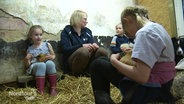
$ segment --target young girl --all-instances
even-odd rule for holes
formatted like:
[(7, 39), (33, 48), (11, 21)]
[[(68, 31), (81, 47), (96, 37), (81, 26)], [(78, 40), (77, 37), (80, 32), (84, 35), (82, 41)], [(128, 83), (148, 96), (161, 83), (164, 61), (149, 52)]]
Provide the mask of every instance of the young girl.
[(41, 95), (43, 95), (44, 91), (45, 78), (47, 74), (50, 86), (50, 94), (53, 96), (57, 94), (56, 87), (56, 71), (54, 62), (52, 61), (55, 57), (55, 54), (52, 47), (50, 43), (46, 42), (42, 42), (42, 37), (43, 31), (42, 27), (38, 25), (35, 25), (31, 27), (28, 34), (28, 39), (31, 44), (28, 48), (27, 50), (27, 54), (25, 58), (25, 63), (27, 68), (27, 74), (31, 74), (35, 76), (36, 82), (36, 87)]
[(115, 28), (116, 28), (116, 34), (117, 35), (113, 36), (110, 46), (112, 53), (118, 53), (122, 52), (121, 47), (120, 49), (121, 44), (126, 43), (128, 43), (129, 40), (128, 37), (127, 38), (124, 34), (123, 28), (121, 23), (117, 24)]
[(107, 98), (110, 99), (110, 82), (111, 83), (121, 90), (120, 91), (123, 95), (123, 104), (146, 104), (151, 103), (164, 102), (168, 104), (175, 104), (175, 100), (170, 91), (172, 84), (174, 78), (176, 73), (175, 69), (174, 54), (174, 50), (172, 42), (170, 37), (164, 27), (157, 23), (150, 21), (147, 17), (147, 10), (136, 6), (131, 6), (133, 7), (128, 7), (123, 11), (121, 15), (121, 19), (125, 33), (129, 37), (135, 38), (135, 43), (133, 47), (132, 54), (131, 58), (135, 61), (135, 66), (128, 65), (123, 63), (119, 61), (120, 54), (112, 54), (110, 58), (110, 62), (107, 58), (99, 58), (92, 62), (90, 66), (91, 74), (91, 81), (94, 94), (95, 102), (97, 104), (108, 104), (106, 103), (100, 103), (103, 102), (99, 95), (109, 95)]

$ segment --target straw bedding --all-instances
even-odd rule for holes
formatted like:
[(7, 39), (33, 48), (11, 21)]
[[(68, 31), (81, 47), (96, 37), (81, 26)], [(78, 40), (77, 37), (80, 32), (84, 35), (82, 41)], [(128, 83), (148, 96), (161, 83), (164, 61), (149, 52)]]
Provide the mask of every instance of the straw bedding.
[[(46, 84), (44, 96), (39, 95), (36, 91), (36, 88), (32, 87), (20, 88), (12, 86), (2, 85), (0, 87), (0, 104), (94, 104), (94, 99), (92, 90), (91, 85), (90, 78), (88, 77), (80, 76), (82, 77), (77, 77), (65, 75), (65, 78), (57, 82), (57, 89), (58, 93), (57, 96), (50, 96), (48, 92), (49, 90), (48, 84)], [(111, 96), (114, 101), (114, 102), (118, 103), (120, 102), (122, 98), (121, 94), (118, 89), (111, 85)], [(175, 103), (177, 104), (184, 104), (184, 98), (182, 98)], [(157, 103), (160, 104), (164, 104), (162, 103)]]
[[(88, 77), (77, 77), (65, 75), (65, 78), (59, 81), (58, 80), (57, 87), (58, 95), (53, 97), (49, 95), (48, 90), (48, 84), (46, 84), (45, 91), (44, 95), (42, 96), (37, 93), (36, 94), (36, 90), (34, 87), (18, 88), (5, 86), (5, 85), (3, 86), (4, 88), (0, 90), (0, 103), (3, 104), (94, 104), (94, 99), (92, 90), (91, 85), (90, 78)], [(116, 103), (120, 102), (122, 97), (118, 89), (111, 85), (111, 94), (112, 98)]]

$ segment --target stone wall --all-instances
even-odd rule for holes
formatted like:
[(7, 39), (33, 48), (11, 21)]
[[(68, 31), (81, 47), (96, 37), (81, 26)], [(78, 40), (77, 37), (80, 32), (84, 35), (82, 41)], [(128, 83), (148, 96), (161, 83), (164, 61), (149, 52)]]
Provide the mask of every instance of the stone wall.
[(85, 11), (88, 15), (88, 22), (87, 26), (93, 31), (93, 35), (96, 36), (109, 36), (114, 35), (115, 31), (115, 25), (119, 23), (120, 21), (120, 14), (125, 7), (130, 5), (134, 5), (134, 0), (99, 0), (78, 0), (80, 1), (72, 0), (21, 0), (0, 0), (0, 8), (13, 16), (20, 18), (30, 25), (35, 24), (33, 25), (38, 24), (42, 26), (46, 32), (54, 34), (56, 34), (61, 30), (65, 27), (64, 26), (69, 24), (69, 20), (71, 15), (73, 11), (79, 9)]
[[(69, 19), (71, 14), (74, 10), (79, 9), (84, 10), (88, 15), (88, 22), (89, 22), (87, 26), (91, 29), (96, 40), (100, 45), (108, 48), (110, 43), (111, 38), (115, 33), (115, 25), (120, 22), (120, 14), (124, 7), (130, 5), (134, 5), (134, 0), (130, 0), (126, 1), (118, 0), (114, 1), (110, 0), (104, 0), (98, 1), (98, 5), (96, 0), (83, 0), (79, 1), (71, 0), (46, 0), (48, 1), (40, 0), (33, 0), (29, 1), (21, 0), (0, 0), (0, 73), (3, 73), (0, 77), (0, 84), (5, 83), (12, 82), (17, 80), (17, 76), (24, 73), (24, 59), (26, 51), (26, 43), (27, 33), (29, 29), (32, 25), (36, 25), (38, 24), (42, 26), (44, 30), (43, 40), (48, 40), (52, 45), (57, 56), (58, 57), (54, 60), (56, 64), (58, 70), (61, 70), (60, 57), (59, 43), (60, 39), (60, 34), (65, 25), (69, 24)], [(105, 2), (105, 6), (101, 4)]]
[[(1, 63), (0, 70), (1, 75), (0, 78), (0, 84), (17, 81), (17, 76), (25, 74), (24, 58), (25, 58), (27, 46), (27, 42), (26, 40), (22, 40), (14, 42), (7, 42), (2, 39), (0, 39), (0, 65)], [(56, 55), (56, 57), (54, 61), (55, 62), (57, 71), (63, 72), (61, 71), (63, 71), (61, 63), (61, 52), (60, 41), (55, 41), (51, 40), (53, 41), (48, 41), (52, 46)], [(96, 36), (94, 37), (98, 44), (106, 48), (107, 49), (109, 49), (110, 42), (112, 38), (113, 37), (108, 36), (106, 37), (102, 36), (100, 37)]]
[[(0, 10), (0, 56), (0, 74), (1, 72), (0, 80), (0, 84), (4, 83), (13, 82), (17, 80), (17, 76), (21, 75), (25, 73), (24, 60), (24, 58), (26, 54), (27, 44), (26, 42), (27, 32), (31, 25), (27, 23), (22, 19), (18, 17), (12, 15), (1, 9)], [(62, 71), (61, 64), (61, 60), (60, 39), (60, 33), (61, 31), (56, 34), (56, 35), (49, 33), (45, 31), (45, 32), (43, 35), (43, 40), (49, 40), (49, 41), (53, 47), (54, 50), (56, 54), (56, 59), (54, 60), (56, 64), (56, 67), (58, 71)], [(109, 45), (112, 37), (108, 36), (95, 36), (94, 38), (98, 44), (107, 48), (109, 48)]]
[[(0, 84), (2, 83), (6, 83), (15, 81), (17, 80), (17, 76), (23, 74), (24, 72), (24, 59), (27, 47), (26, 45), (26, 41), (25, 40), (27, 36), (26, 34), (30, 26), (30, 24), (26, 23), (23, 19), (12, 15), (8, 13), (2, 9), (0, 9), (0, 49), (0, 65), (1, 63), (0, 69), (0, 73), (2, 73), (2, 75), (0, 77)], [(55, 37), (56, 35), (51, 35), (47, 33), (44, 33), (44, 39), (50, 39), (52, 40), (57, 39), (59, 38), (59, 35), (57, 35), (58, 37)]]

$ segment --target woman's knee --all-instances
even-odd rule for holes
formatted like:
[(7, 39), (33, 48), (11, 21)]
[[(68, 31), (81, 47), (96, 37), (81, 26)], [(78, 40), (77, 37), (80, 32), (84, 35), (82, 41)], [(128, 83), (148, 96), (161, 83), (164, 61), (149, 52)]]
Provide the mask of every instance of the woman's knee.
[(85, 69), (89, 63), (90, 58), (90, 54), (88, 50), (88, 49), (81, 47), (83, 48), (80, 48), (73, 53), (69, 58), (68, 60), (69, 66), (72, 71), (76, 71), (76, 70), (80, 72), (81, 71), (85, 70)]
[[(70, 65), (77, 63), (78, 64), (82, 64), (83, 65), (88, 64), (88, 63), (90, 59), (90, 51), (89, 53), (88, 49), (82, 47), (82, 48), (77, 49), (73, 54), (69, 57), (68, 62)], [(77, 62), (80, 60), (80, 63)]]
[(101, 56), (108, 56), (108, 52), (105, 48), (101, 47), (98, 49), (97, 50), (95, 54), (95, 58), (97, 58)]
[(80, 55), (82, 57), (89, 57), (90, 53), (88, 49), (83, 47), (80, 48), (75, 51), (76, 56), (77, 55)]

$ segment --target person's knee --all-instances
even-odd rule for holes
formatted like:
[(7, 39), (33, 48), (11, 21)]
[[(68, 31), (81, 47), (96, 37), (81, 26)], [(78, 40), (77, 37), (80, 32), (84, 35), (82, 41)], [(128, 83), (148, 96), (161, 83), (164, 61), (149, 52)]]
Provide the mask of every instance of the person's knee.
[(82, 47), (80, 48), (76, 51), (76, 54), (81, 56), (82, 57), (89, 57), (90, 52), (89, 51), (87, 48)]
[(35, 76), (45, 76), (46, 70), (46, 64), (44, 62), (40, 62), (36, 64), (35, 67)]
[(45, 64), (46, 64), (46, 67), (55, 68), (55, 63), (52, 61), (48, 60)]
[(101, 59), (95, 59), (95, 60), (91, 62), (90, 67), (94, 68), (92, 67), (98, 67), (100, 65), (101, 61)]
[(56, 73), (56, 70), (55, 65), (53, 61), (48, 60), (46, 63), (46, 73), (48, 74), (52, 74)]
[(103, 68), (103, 66), (105, 59), (102, 57), (100, 57), (96, 59), (90, 63), (90, 68), (89, 66), (90, 72), (91, 74), (101, 72)]
[(108, 52), (105, 48), (101, 47), (96, 51), (95, 56), (95, 58), (97, 58), (101, 56), (108, 56)]
[(106, 57), (102, 56), (96, 59), (92, 62), (94, 66), (96, 66), (101, 67), (102, 66), (108, 62), (109, 62), (109, 59)]
[(71, 71), (74, 73), (79, 73), (84, 71), (89, 63), (90, 59), (90, 53), (87, 48), (82, 48), (84, 47), (77, 49), (69, 58), (68, 62), (70, 66)]

